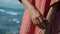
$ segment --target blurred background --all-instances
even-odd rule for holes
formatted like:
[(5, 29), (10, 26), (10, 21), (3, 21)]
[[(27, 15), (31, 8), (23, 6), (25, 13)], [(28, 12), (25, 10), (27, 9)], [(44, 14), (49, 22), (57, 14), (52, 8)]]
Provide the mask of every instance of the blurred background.
[(17, 0), (0, 0), (0, 34), (19, 34), (20, 27), (22, 19), (22, 18), (24, 11), (24, 6)]

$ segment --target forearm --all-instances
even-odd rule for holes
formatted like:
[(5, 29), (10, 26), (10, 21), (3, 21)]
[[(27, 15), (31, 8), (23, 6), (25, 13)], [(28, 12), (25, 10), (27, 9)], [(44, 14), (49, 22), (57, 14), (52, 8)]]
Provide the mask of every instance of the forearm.
[(52, 6), (49, 10), (48, 15), (47, 13), (48, 17), (47, 15), (46, 20), (48, 20), (48, 22), (50, 22), (52, 15), (54, 11), (53, 12), (54, 8)]
[(40, 17), (41, 22), (42, 22), (41, 15), (40, 13), (39, 15), (39, 13), (35, 8), (30, 2), (29, 0), (22, 0), (22, 2), (25, 6), (30, 12), (31, 17), (34, 18), (41, 16)]
[(55, 4), (57, 3), (53, 4), (50, 8), (46, 18), (48, 22), (51, 22), (53, 19), (57, 11), (57, 4), (59, 3)]
[(34, 7), (30, 2), (29, 0), (21, 0), (23, 4), (26, 8), (30, 8), (28, 9), (34, 8)]
[(23, 5), (24, 3), (25, 8), (26, 8), (31, 11), (29, 12), (33, 15), (34, 14), (35, 15), (37, 10), (35, 8), (30, 2), (29, 0), (22, 0)]

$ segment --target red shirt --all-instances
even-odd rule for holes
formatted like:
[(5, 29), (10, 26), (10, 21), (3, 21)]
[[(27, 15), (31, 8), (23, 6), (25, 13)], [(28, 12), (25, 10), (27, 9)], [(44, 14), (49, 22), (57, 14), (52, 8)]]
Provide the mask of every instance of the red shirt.
[[(31, 20), (31, 18), (29, 14), (29, 12), (30, 12), (27, 8), (24, 13), (24, 14), (21, 26), (20, 30), (20, 34), (40, 34), (42, 31), (39, 27), (35, 26)], [(53, 4), (54, 3), (58, 1), (59, 0), (30, 0), (30, 1), (37, 9), (37, 11), (38, 9), (45, 18), (46, 16), (46, 14), (48, 13), (47, 9), (48, 11), (48, 6)], [(60, 11), (56, 11), (58, 12), (56, 14), (51, 25), (50, 31), (51, 33), (49, 34), (58, 34), (59, 23), (60, 21)]]

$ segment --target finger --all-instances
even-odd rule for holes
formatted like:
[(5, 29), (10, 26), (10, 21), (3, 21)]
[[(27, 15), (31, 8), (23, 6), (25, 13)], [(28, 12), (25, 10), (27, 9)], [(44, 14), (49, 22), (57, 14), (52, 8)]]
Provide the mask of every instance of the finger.
[(33, 18), (32, 21), (33, 21), (35, 25), (42, 29), (44, 29), (46, 27), (42, 20), (41, 21), (40, 15), (39, 17)]
[(41, 27), (45, 27), (45, 24), (42, 22), (44, 22), (43, 18), (40, 18), (40, 15), (37, 19), (42, 23), (39, 23), (43, 26)]
[[(39, 27), (40, 29), (41, 27), (41, 24), (39, 24), (40, 22), (38, 19), (34, 18), (32, 20), (34, 25)], [(39, 26), (39, 25), (40, 25), (40, 26)]]

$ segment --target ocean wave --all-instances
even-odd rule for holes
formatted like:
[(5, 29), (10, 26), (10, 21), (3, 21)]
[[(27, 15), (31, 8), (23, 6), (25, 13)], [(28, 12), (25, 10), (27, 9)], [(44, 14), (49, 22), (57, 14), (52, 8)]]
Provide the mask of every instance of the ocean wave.
[(4, 9), (0, 9), (0, 12), (5, 12), (5, 10)]
[(17, 19), (12, 19), (14, 22), (19, 23), (21, 22)]
[(24, 12), (19, 12), (15, 11), (15, 12), (12, 10), (8, 10), (0, 9), (0, 13), (1, 12), (8, 14), (17, 16), (18, 15), (22, 15), (23, 13)]
[(8, 14), (14, 15), (18, 15), (18, 13), (14, 12), (5, 12)]

